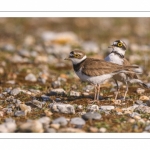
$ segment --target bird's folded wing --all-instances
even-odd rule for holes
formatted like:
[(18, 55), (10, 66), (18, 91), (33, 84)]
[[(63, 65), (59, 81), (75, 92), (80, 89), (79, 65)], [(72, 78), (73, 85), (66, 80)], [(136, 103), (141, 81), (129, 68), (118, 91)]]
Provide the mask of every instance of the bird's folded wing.
[(109, 74), (123, 69), (123, 66), (119, 65), (104, 61), (105, 60), (94, 59), (91, 58), (87, 59), (85, 63), (82, 67), (82, 73), (83, 73), (89, 76), (99, 76), (105, 74)]

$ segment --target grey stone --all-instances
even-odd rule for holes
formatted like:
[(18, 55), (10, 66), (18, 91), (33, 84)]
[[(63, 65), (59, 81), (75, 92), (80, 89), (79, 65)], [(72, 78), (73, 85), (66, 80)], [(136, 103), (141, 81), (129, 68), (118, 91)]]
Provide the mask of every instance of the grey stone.
[(92, 41), (87, 41), (89, 42), (84, 42), (82, 45), (82, 46), (86, 53), (92, 53), (90, 52), (94, 53), (98, 53), (99, 51), (99, 46), (97, 45), (98, 44)]
[(99, 106), (97, 105), (91, 105), (87, 106), (87, 111), (89, 111), (94, 112), (99, 110)]
[(15, 88), (11, 90), (10, 94), (14, 96), (18, 95), (21, 91), (21, 89), (19, 88)]
[(60, 102), (62, 100), (60, 98), (56, 98), (55, 100), (56, 102)]
[(82, 115), (82, 118), (85, 120), (92, 120), (92, 119), (96, 120), (100, 120), (101, 118), (101, 114), (97, 112), (87, 112), (86, 114)]
[(36, 82), (37, 80), (36, 76), (33, 74), (32, 73), (28, 74), (25, 78), (25, 80), (33, 82)]
[(45, 116), (46, 117), (43, 117), (37, 120), (43, 124), (43, 126), (48, 126), (50, 124), (51, 120), (50, 118)]
[(25, 112), (23, 111), (17, 111), (13, 114), (17, 117), (25, 116)]
[(53, 89), (50, 91), (50, 95), (65, 95), (66, 93), (66, 91), (65, 90), (61, 88), (56, 88), (58, 89)]
[(134, 111), (141, 113), (150, 113), (150, 107), (142, 105), (141, 105), (137, 107), (136, 107)]
[(12, 88), (7, 88), (3, 91), (6, 92), (9, 94), (11, 92)]
[(65, 117), (60, 117), (56, 119), (54, 119), (52, 123), (55, 124), (60, 124), (62, 126), (66, 126), (68, 122), (67, 121)]
[(146, 100), (148, 101), (145, 101), (146, 105), (150, 107), (150, 100)]
[(38, 107), (38, 108), (42, 108), (43, 104), (43, 103), (37, 100), (32, 100), (32, 104)]
[(54, 112), (56, 112), (68, 114), (75, 114), (75, 110), (73, 106), (69, 104), (56, 103), (52, 103), (51, 105), (50, 103), (50, 110)]
[(45, 101), (49, 101), (50, 99), (50, 97), (46, 95), (41, 95), (42, 100)]
[(108, 106), (110, 105), (106, 106), (100, 106), (100, 109), (104, 111), (109, 111), (114, 109), (116, 107), (112, 106)]
[(144, 102), (141, 100), (136, 100), (135, 103), (139, 105), (140, 105)]
[(82, 118), (78, 117), (74, 117), (76, 118), (72, 118), (70, 122), (70, 124), (75, 125), (75, 127), (81, 127), (86, 124), (85, 123), (85, 122)]
[(55, 88), (59, 88), (61, 86), (61, 82), (59, 81), (53, 81), (52, 83), (52, 87)]
[(149, 125), (145, 127), (145, 131), (150, 131), (150, 125)]
[(134, 118), (136, 116), (142, 116), (138, 113), (136, 112), (132, 112), (134, 113), (130, 114), (130, 117)]
[(47, 131), (45, 132), (50, 133), (56, 133), (56, 130), (53, 128), (49, 128), (45, 130)]
[(29, 50), (23, 49), (21, 51), (20, 49), (18, 53), (20, 53), (18, 54), (24, 57), (30, 57), (30, 53)]
[(76, 97), (81, 96), (81, 93), (76, 91), (70, 91), (70, 96), (78, 96)]
[(12, 108), (8, 108), (6, 112), (8, 115), (12, 115), (13, 113)]
[(11, 44), (8, 44), (4, 45), (2, 49), (9, 52), (14, 52), (15, 51), (15, 47)]

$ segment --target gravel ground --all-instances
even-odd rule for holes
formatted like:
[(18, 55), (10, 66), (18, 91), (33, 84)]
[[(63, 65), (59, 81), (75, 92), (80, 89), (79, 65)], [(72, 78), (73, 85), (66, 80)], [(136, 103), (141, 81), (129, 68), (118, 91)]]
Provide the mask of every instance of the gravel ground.
[(149, 64), (150, 44), (148, 40), (150, 33), (150, 20), (146, 18), (85, 18), (0, 18), (0, 105), (0, 133), (25, 132), (50, 133), (83, 133), (87, 132), (98, 133), (109, 133), (150, 132), (150, 89), (145, 89), (137, 85), (130, 85), (126, 100), (121, 100), (125, 90), (125, 85), (121, 86), (120, 98), (116, 101), (114, 100), (116, 89), (113, 80), (106, 82), (102, 85), (99, 103), (93, 103), (92, 100), (94, 96), (94, 87), (87, 83), (81, 82), (72, 69), (72, 64), (68, 61), (64, 60), (68, 55), (72, 49), (77, 48), (81, 49), (90, 57), (103, 59), (109, 52), (108, 46), (116, 39), (122, 39), (127, 43), (128, 49), (126, 56), (132, 64), (139, 64), (143, 70), (143, 74), (138, 77), (150, 86), (150, 73)]

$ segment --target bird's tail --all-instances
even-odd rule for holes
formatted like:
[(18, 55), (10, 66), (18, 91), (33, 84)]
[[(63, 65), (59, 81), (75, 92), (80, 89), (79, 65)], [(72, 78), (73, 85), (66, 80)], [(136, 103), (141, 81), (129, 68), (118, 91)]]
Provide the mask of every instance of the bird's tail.
[(138, 74), (140, 72), (136, 71), (138, 70), (136, 69), (140, 67), (136, 65), (132, 66), (120, 66), (119, 64), (118, 70), (113, 72), (114, 75), (121, 73), (126, 73), (124, 74), (130, 73), (134, 73)]
[(132, 83), (136, 83), (144, 87), (145, 88), (150, 88), (147, 84), (138, 79), (132, 79), (128, 82)]

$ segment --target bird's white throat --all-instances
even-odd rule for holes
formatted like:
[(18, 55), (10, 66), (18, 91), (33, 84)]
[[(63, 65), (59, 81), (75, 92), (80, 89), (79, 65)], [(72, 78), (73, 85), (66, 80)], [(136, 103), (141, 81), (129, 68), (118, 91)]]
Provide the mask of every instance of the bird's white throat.
[(70, 58), (73, 64), (74, 65), (78, 64), (87, 58), (86, 54), (82, 59), (74, 58)]

